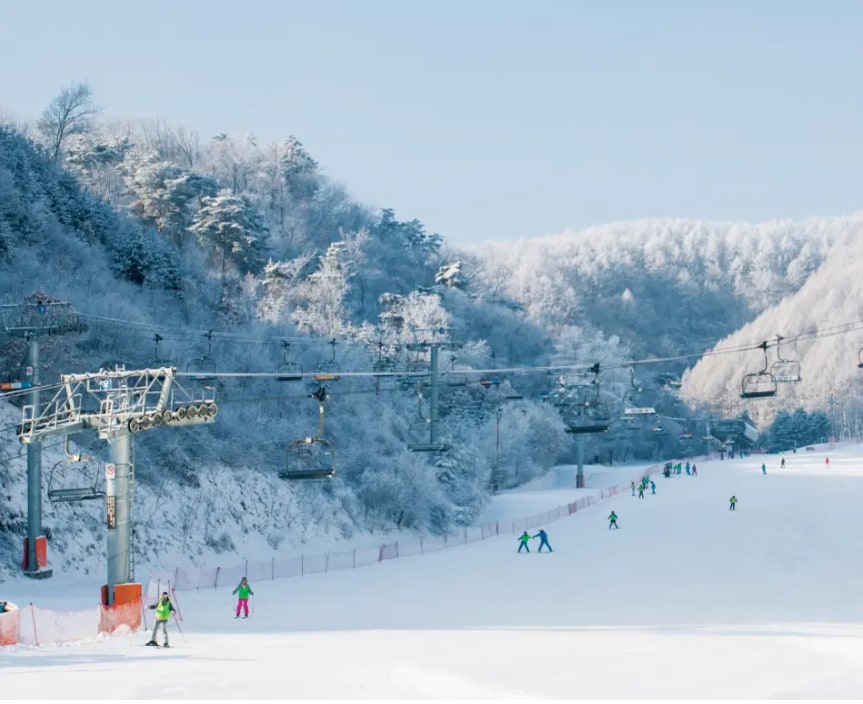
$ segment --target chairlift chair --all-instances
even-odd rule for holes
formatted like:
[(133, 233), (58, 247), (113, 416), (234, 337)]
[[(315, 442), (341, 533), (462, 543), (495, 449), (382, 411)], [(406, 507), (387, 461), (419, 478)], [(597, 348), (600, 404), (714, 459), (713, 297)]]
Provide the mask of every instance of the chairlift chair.
[(337, 374), (341, 371), (339, 363), (336, 360), (336, 339), (332, 339), (329, 343), (332, 347), (332, 355), (330, 360), (323, 361), (316, 366), (316, 372), (323, 374)]
[(777, 383), (792, 383), (801, 381), (801, 366), (799, 361), (783, 359), (781, 355), (781, 351), (780, 347), (783, 337), (777, 335), (777, 361), (771, 365), (770, 371)]
[(431, 439), (431, 419), (419, 419), (410, 424), (409, 433), (411, 440), (407, 445), (408, 452), (419, 452), (440, 453), (447, 452), (452, 449), (452, 445), (444, 439)]
[(777, 392), (777, 385), (775, 377), (769, 370), (769, 362), (767, 356), (767, 342), (765, 341), (758, 346), (764, 352), (764, 367), (759, 371), (746, 374), (742, 380), (741, 398), (748, 399), (767, 398), (775, 396)]
[(211, 346), (213, 333), (210, 331), (204, 335), (208, 340), (208, 349), (207, 354), (199, 358), (194, 359), (187, 364), (186, 372), (189, 378), (194, 381), (201, 382), (210, 382), (216, 380), (216, 364), (215, 360), (212, 356)]
[(330, 479), (335, 475), (336, 459), (336, 449), (334, 443), (323, 437), (325, 412), (324, 403), (328, 396), (325, 386), (321, 386), (310, 396), (318, 401), (319, 409), (319, 429), (317, 435), (301, 438), (290, 442), (285, 452), (285, 465), (283, 470), (278, 473), (278, 477), (287, 480), (317, 480)]
[(611, 416), (605, 404), (598, 401), (592, 401), (583, 403), (560, 404), (562, 418), (566, 427), (566, 432), (572, 434), (593, 434), (606, 432), (609, 428), (611, 421)]
[(302, 370), (298, 362), (289, 359), (289, 353), (290, 343), (283, 341), (283, 359), (279, 366), (275, 377), (277, 381), (296, 381), (302, 379)]
[[(69, 451), (69, 439), (66, 435), (65, 445), (66, 457), (55, 463), (49, 474), (47, 490), (47, 497), (51, 503), (65, 503), (101, 499), (105, 498), (106, 492), (98, 487), (100, 473), (98, 465), (92, 463), (93, 457), (79, 454), (74, 454)], [(58, 479), (58, 468), (65, 464), (83, 464), (88, 471), (92, 468), (95, 473), (92, 485), (83, 486), (68, 486), (60, 487), (56, 486)]]
[(159, 333), (154, 334), (155, 350), (153, 361), (151, 363), (151, 368), (172, 368), (176, 367), (175, 363), (172, 360), (162, 357), (160, 353), (160, 347), (164, 339)]
[(643, 388), (639, 386), (635, 383), (634, 368), (630, 368), (631, 384), (630, 388), (624, 396), (623, 407), (623, 416), (630, 417), (656, 414), (656, 409), (654, 406), (638, 403), (637, 402), (643, 394)]

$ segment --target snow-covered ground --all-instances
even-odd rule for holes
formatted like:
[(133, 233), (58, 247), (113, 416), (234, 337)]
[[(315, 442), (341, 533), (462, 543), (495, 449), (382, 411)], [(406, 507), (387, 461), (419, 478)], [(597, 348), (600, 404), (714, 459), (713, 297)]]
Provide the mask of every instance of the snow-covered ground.
[[(847, 445), (829, 450), (830, 466), (825, 468), (826, 448), (786, 455), (788, 466), (780, 471), (778, 455), (698, 463), (699, 477), (657, 477), (657, 494), (640, 500), (627, 493), (546, 526), (554, 554), (517, 554), (514, 536), (505, 536), (446, 551), (373, 565), (362, 569), (253, 584), (252, 617), (234, 621), (231, 588), (178, 593), (184, 635), (171, 623), (172, 650), (142, 647), (149, 634), (39, 648), (17, 646), (0, 650), (0, 690), (5, 698), (222, 698), (863, 698), (863, 568), (857, 558), (863, 471), (863, 446)], [(41, 584), (20, 579), (3, 585), (12, 601), (77, 608), (91, 605), (100, 580), (73, 584), (61, 576)], [(510, 510), (515, 517), (536, 512), (537, 494), (559, 491), (550, 484), (507, 494), (488, 511)], [(620, 516), (620, 531), (609, 531), (606, 517), (612, 508)], [(730, 495), (740, 498), (735, 513), (727, 510)]]

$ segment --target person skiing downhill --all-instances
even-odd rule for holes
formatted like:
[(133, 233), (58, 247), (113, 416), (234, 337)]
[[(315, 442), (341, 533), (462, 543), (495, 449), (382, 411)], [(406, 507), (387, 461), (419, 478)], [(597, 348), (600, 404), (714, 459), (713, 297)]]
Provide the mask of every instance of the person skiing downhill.
[(786, 462), (784, 456), (781, 460), (781, 466), (780, 464), (781, 469), (784, 469), (786, 464)]
[(693, 464), (691, 470), (691, 476), (697, 476), (697, 469), (695, 464)]
[(547, 533), (542, 529), (540, 529), (537, 534), (532, 537), (540, 539), (540, 544), (537, 552), (541, 552), (543, 546), (547, 547), (549, 552), (553, 552), (547, 538)]
[(613, 526), (615, 529), (619, 529), (619, 525), (617, 523), (618, 518), (615, 512), (612, 510), (608, 518), (610, 522), (609, 525), (609, 531)]
[(156, 610), (156, 619), (151, 639), (145, 644), (149, 646), (158, 646), (156, 639), (158, 630), (161, 625), (164, 636), (164, 643), (163, 647), (170, 647), (169, 644), (167, 629), (167, 623), (174, 608), (170, 600), (167, 592), (163, 592), (161, 597), (155, 605), (149, 607)]
[(522, 549), (529, 553), (529, 547), (528, 542), (532, 537), (525, 531), (519, 538), (519, 544), (520, 542), (517, 552), (521, 553)]
[(731, 511), (735, 511), (736, 509), (737, 497), (733, 494), (731, 498), (730, 496), (730, 501), (729, 510)]
[(635, 495), (635, 489), (636, 491), (635, 483), (633, 480), (631, 483), (632, 496), (634, 497)]
[(241, 609), (245, 610), (243, 618), (248, 618), (249, 612), (248, 602), (249, 596), (254, 594), (245, 576), (241, 578), (241, 580), (237, 587), (233, 590), (232, 594), (238, 594), (238, 599), (235, 618), (239, 618), (240, 616)]
[(638, 488), (638, 498), (643, 499), (644, 497), (644, 484), (640, 484)]
[(764, 475), (766, 475), (766, 463), (762, 463), (761, 467), (763, 476)]

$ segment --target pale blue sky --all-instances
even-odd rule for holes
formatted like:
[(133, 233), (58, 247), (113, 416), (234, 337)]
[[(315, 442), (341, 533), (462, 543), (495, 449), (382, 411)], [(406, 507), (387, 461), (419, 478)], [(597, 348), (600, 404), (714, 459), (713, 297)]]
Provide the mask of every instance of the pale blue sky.
[(451, 0), (167, 1), (77, 0), (32, 2), (0, 0), (0, 105), (22, 120), (37, 116), (62, 84), (88, 80), (108, 117), (159, 117), (197, 129), (205, 138), (219, 132), (256, 135), (263, 142), (295, 134), (329, 174), (363, 202), (395, 209), (399, 219), (418, 218), (453, 245), (528, 237), (614, 221), (656, 216), (754, 220), (848, 213), (863, 207), (863, 3), (855, 0), (593, 0)]

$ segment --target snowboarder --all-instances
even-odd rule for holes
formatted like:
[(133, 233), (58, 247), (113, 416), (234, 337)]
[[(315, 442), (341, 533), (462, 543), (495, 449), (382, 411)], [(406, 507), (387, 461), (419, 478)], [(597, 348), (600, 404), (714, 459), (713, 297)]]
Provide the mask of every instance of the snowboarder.
[(164, 636), (164, 647), (169, 647), (167, 628), (167, 623), (174, 608), (167, 592), (163, 592), (161, 597), (155, 605), (151, 605), (149, 609), (155, 609), (156, 613), (156, 619), (151, 639), (145, 644), (149, 646), (158, 646), (156, 639), (158, 630), (161, 625)]
[(643, 500), (644, 496), (644, 485), (643, 483), (639, 485), (638, 490), (638, 498)]
[(632, 496), (634, 497), (635, 495), (635, 483), (633, 480), (631, 483)]
[(540, 544), (537, 552), (541, 552), (543, 546), (547, 547), (549, 552), (553, 552), (552, 548), (548, 542), (546, 530), (540, 529), (537, 534), (532, 537), (540, 539)]
[(655, 488), (656, 490), (656, 486), (654, 481), (652, 480), (650, 481), (651, 493), (655, 495), (656, 493)]
[(697, 476), (697, 469), (695, 464), (693, 462), (691, 476)]
[(245, 576), (241, 578), (241, 580), (237, 587), (233, 590), (232, 594), (238, 594), (238, 599), (235, 618), (239, 618), (240, 616), (241, 609), (245, 610), (243, 618), (248, 618), (249, 612), (248, 602), (249, 596), (254, 594)]
[(523, 549), (529, 553), (529, 547), (528, 542), (532, 537), (525, 531), (519, 538), (520, 543), (518, 549), (519, 554)]
[(734, 511), (736, 510), (737, 497), (733, 494), (731, 498), (730, 496), (730, 503), (729, 510)]
[(784, 469), (785, 467), (786, 462), (784, 456), (781, 460), (781, 469)]
[(608, 518), (610, 522), (609, 525), (609, 531), (613, 526), (615, 529), (619, 529), (617, 522), (618, 517), (617, 517), (616, 513), (612, 510)]
[(766, 475), (766, 463), (762, 463), (761, 467), (763, 476), (764, 475)]

